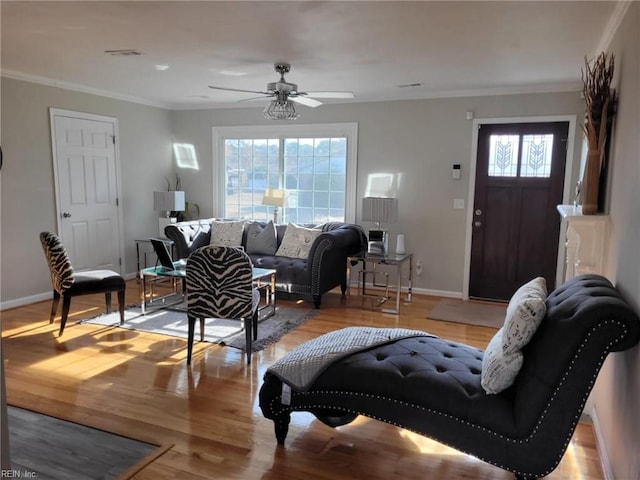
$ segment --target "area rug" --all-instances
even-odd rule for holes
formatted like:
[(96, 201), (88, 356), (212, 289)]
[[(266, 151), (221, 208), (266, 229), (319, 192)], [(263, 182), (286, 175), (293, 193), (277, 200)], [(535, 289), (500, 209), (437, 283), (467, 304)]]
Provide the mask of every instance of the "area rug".
[(11, 465), (14, 472), (20, 472), (20, 478), (61, 479), (123, 479), (130, 478), (168, 449), (158, 445), (144, 442), (13, 406), (7, 406)]
[[(188, 324), (186, 312), (179, 310), (167, 309), (157, 310), (142, 316), (140, 306), (128, 307), (125, 311), (125, 323), (121, 326), (119, 313), (115, 312), (80, 321), (80, 323), (85, 323), (117, 327), (183, 338), (188, 338)], [(275, 316), (259, 321), (258, 334), (258, 339), (253, 342), (252, 351), (262, 350), (265, 346), (276, 342), (287, 333), (301, 325), (318, 314), (318, 310), (311, 310), (282, 307), (278, 307)], [(245, 337), (244, 332), (239, 321), (219, 319), (205, 319), (204, 339), (206, 342), (222, 344), (245, 351)], [(199, 340), (199, 324), (197, 324), (195, 336)]]
[(503, 325), (506, 312), (506, 304), (474, 301), (465, 301), (454, 299), (441, 299), (427, 315), (429, 319), (486, 327), (499, 328)]

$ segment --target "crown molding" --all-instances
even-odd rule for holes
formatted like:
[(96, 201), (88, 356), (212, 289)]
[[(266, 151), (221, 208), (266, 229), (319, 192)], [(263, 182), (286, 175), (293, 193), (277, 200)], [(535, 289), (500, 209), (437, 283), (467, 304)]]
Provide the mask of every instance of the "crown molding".
[(156, 102), (143, 98), (121, 94), (74, 83), (56, 80), (51, 78), (38, 76), (10, 70), (2, 70), (1, 75), (3, 77), (34, 83), (57, 88), (110, 98), (118, 100), (166, 109), (171, 109), (171, 105), (167, 103)]
[(633, 0), (618, 1), (613, 12), (608, 21), (602, 36), (593, 55), (597, 55), (601, 52), (607, 51), (613, 38), (619, 27), (628, 9), (633, 2)]
[[(569, 92), (581, 92), (582, 84), (578, 82), (561, 83), (489, 88), (423, 92), (390, 97), (384, 96), (359, 97), (356, 101), (351, 100), (340, 102), (334, 101), (325, 105), (397, 101), (418, 100), (469, 97), (512, 95)], [(256, 108), (242, 103), (230, 104), (226, 102), (222, 104), (205, 102), (198, 104), (186, 104), (154, 102), (148, 99), (116, 93), (69, 82), (65, 82), (49, 78), (4, 69), (1, 74), (4, 77), (84, 93), (170, 110), (194, 110), (240, 108)]]

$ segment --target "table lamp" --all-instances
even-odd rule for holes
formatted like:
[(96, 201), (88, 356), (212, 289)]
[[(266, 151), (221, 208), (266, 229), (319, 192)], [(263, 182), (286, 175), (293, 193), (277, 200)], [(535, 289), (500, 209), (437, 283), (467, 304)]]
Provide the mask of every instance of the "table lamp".
[(279, 207), (284, 206), (285, 191), (281, 189), (276, 189), (266, 188), (265, 191), (262, 202), (262, 205), (269, 206), (273, 206), (274, 208), (273, 215), (274, 213), (273, 223), (278, 225), (279, 219)]
[(368, 253), (375, 254), (385, 255), (389, 252), (388, 243), (388, 231), (382, 228), (383, 224), (394, 223), (397, 219), (397, 198), (385, 197), (363, 197), (362, 220), (365, 221), (375, 222), (375, 228), (368, 231)]
[(159, 231), (160, 237), (165, 237), (164, 229), (167, 225), (178, 222), (177, 221), (176, 217), (171, 217), (171, 212), (185, 211), (185, 195), (184, 191), (163, 191), (159, 192), (154, 192), (154, 210), (163, 212), (163, 215), (159, 217)]

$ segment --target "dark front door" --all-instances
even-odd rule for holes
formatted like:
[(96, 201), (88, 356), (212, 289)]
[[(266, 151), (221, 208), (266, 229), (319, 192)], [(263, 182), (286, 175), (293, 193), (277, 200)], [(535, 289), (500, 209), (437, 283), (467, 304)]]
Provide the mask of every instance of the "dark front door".
[(545, 277), (550, 292), (555, 285), (560, 217), (555, 206), (561, 203), (566, 159), (567, 122), (548, 123), (498, 124), (479, 126), (478, 151), (474, 198), (469, 295), (474, 298), (508, 300), (519, 286), (537, 276)]

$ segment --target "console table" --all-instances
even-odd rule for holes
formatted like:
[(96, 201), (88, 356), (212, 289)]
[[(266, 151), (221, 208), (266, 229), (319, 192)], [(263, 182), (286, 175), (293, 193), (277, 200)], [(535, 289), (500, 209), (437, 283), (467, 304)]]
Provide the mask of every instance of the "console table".
[[(403, 278), (407, 278), (407, 286), (408, 290), (406, 299), (407, 303), (412, 301), (412, 281), (413, 269), (412, 260), (413, 256), (411, 253), (399, 254), (376, 255), (363, 251), (358, 254), (349, 256), (347, 260), (347, 285), (351, 286), (351, 274), (352, 266), (362, 265), (358, 278), (358, 291), (363, 300), (367, 298), (373, 298), (381, 305), (392, 299), (391, 290), (395, 290), (395, 308), (382, 308), (381, 312), (396, 314), (400, 314), (400, 302)], [(395, 268), (396, 278), (395, 289), (389, 286), (389, 272), (379, 270), (384, 266), (389, 266)], [(383, 293), (371, 293), (367, 291), (367, 277), (371, 277), (371, 286), (382, 289)], [(409, 267), (407, 274), (403, 275), (403, 266)], [(383, 277), (383, 282), (378, 281), (379, 277)]]

